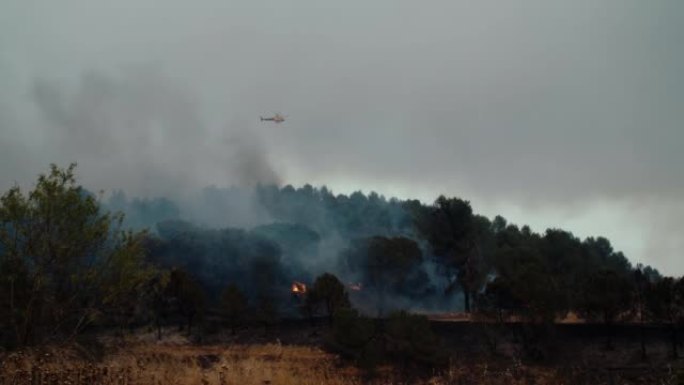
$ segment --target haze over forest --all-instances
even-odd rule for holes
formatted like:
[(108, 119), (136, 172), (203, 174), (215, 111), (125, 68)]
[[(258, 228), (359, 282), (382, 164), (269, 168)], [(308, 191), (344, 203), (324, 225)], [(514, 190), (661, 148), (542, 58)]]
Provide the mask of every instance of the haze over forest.
[[(49, 163), (78, 162), (79, 181), (92, 191), (125, 192), (127, 199), (165, 197), (179, 203), (185, 217), (210, 226), (252, 227), (272, 221), (257, 207), (236, 203), (229, 216), (218, 216), (210, 194), (237, 185), (236, 196), (258, 184), (327, 186), (337, 193), (377, 191), (388, 197), (417, 198), (428, 204), (441, 194), (470, 200), (475, 212), (492, 217), (497, 214), (541, 233), (548, 227), (561, 227), (581, 237), (604, 235), (634, 263), (642, 261), (670, 275), (684, 274), (681, 251), (684, 247), (684, 174), (682, 170), (684, 63), (682, 16), (684, 4), (679, 1), (527, 1), (523, 3), (450, 1), (415, 2), (382, 0), (370, 3), (355, 0), (328, 4), (312, 1), (194, 1), (77, 1), (43, 2), (9, 0), (0, 6), (0, 191), (15, 184), (30, 185)], [(257, 117), (277, 111), (289, 116), (283, 125), (263, 124)]]

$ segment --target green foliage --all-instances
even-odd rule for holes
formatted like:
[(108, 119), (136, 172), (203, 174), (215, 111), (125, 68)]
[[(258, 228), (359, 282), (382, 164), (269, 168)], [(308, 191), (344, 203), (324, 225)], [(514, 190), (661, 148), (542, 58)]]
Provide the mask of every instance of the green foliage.
[(578, 306), (573, 302), (578, 293), (582, 293), (582, 286), (588, 275), (595, 271), (600, 265), (592, 263), (583, 249), (581, 241), (569, 232), (557, 229), (548, 229), (544, 235), (535, 246), (537, 250), (543, 259), (544, 264), (549, 273), (553, 276), (561, 295), (558, 299), (558, 303), (563, 309), (567, 309)]
[(262, 206), (267, 210), (271, 217), (281, 222), (305, 225), (324, 237), (334, 234), (338, 234), (347, 239), (360, 238), (376, 235), (389, 236), (408, 235), (413, 232), (410, 217), (400, 201), (394, 199), (388, 200), (374, 192), (367, 195), (357, 191), (348, 196), (343, 194), (335, 195), (325, 187), (318, 189), (308, 185), (298, 188), (288, 185), (281, 188), (274, 186), (259, 186), (256, 190), (256, 194)]
[(139, 305), (145, 301), (144, 292), (147, 283), (159, 273), (157, 268), (144, 262), (145, 254), (143, 244), (145, 237), (144, 233), (134, 233), (128, 232), (123, 235), (122, 241), (124, 246), (117, 251), (108, 268), (103, 272), (100, 285), (101, 291), (100, 295), (104, 311), (104, 317), (113, 317), (120, 326), (124, 327), (132, 323), (139, 315)]
[[(661, 276), (654, 268), (640, 266), (636, 268), (603, 237), (578, 238), (568, 231), (553, 228), (540, 235), (508, 223), (503, 217), (488, 218), (474, 214), (469, 202), (456, 198), (439, 197), (431, 206), (415, 201), (388, 200), (377, 194), (334, 195), (327, 189), (257, 186), (257, 197), (271, 216), (282, 222), (258, 227), (250, 231), (235, 229), (207, 229), (177, 220), (180, 211), (170, 200), (128, 200), (121, 192), (110, 200), (110, 207), (118, 207), (137, 214), (127, 223), (141, 227), (168, 218), (157, 225), (158, 236), (123, 230), (124, 216), (104, 212), (96, 197), (76, 184), (73, 165), (63, 170), (53, 165), (28, 193), (15, 186), (0, 197), (0, 340), (16, 345), (42, 341), (47, 337), (71, 337), (96, 320), (125, 327), (147, 312), (159, 329), (167, 317), (183, 318), (189, 330), (210, 305), (215, 305), (226, 282), (240, 282), (245, 294), (233, 286), (225, 289), (220, 299), (224, 314), (233, 327), (239, 324), (248, 300), (253, 304), (258, 319), (269, 325), (276, 319), (289, 279), (308, 279), (302, 258), (317, 254), (322, 237), (341, 236), (342, 241), (354, 240), (341, 256), (343, 276), (357, 278), (365, 284), (362, 296), (377, 295), (379, 314), (384, 313), (388, 296), (414, 300), (424, 298), (434, 287), (424, 267), (424, 255), (434, 256), (446, 285), (446, 295), (458, 290), (464, 294), (466, 311), (471, 309), (471, 298), (477, 296), (478, 309), (502, 321), (509, 315), (532, 322), (549, 322), (571, 310), (610, 325), (629, 313), (672, 326), (673, 340), (684, 317), (684, 282)], [(304, 302), (310, 308), (319, 308), (335, 320), (342, 313), (337, 329), (365, 324), (364, 317), (349, 315), (349, 300), (343, 284), (330, 273), (316, 279)], [(387, 351), (382, 342), (395, 337), (372, 322), (373, 334), (365, 354)], [(396, 325), (421, 323), (404, 314)], [(162, 271), (150, 263), (170, 270)]]
[(389, 289), (400, 291), (406, 284), (413, 273), (419, 269), (422, 262), (422, 252), (415, 241), (402, 237), (395, 238), (377, 237), (373, 237), (368, 242), (367, 257), (365, 261), (366, 282), (371, 286), (383, 291)]
[(417, 211), (415, 222), (418, 230), (430, 244), (433, 251), (439, 258), (444, 276), (449, 280), (448, 293), (458, 287), (463, 291), (465, 311), (470, 312), (470, 300), (483, 284), (486, 276), (486, 271), (483, 258), (483, 237), (488, 235), (485, 222), (483, 217), (474, 216), (469, 202), (456, 198), (447, 198), (441, 195), (435, 202), (433, 206)]
[(162, 334), (162, 326), (165, 319), (169, 314), (171, 305), (170, 300), (167, 295), (167, 289), (170, 279), (170, 271), (159, 270), (144, 284), (143, 293), (143, 298), (142, 303), (147, 314), (146, 315), (151, 318), (154, 325), (157, 331), (157, 339), (161, 340)]
[[(500, 250), (498, 255), (499, 263), (499, 275), (493, 282), (494, 286), (491, 293), (503, 296), (495, 300), (500, 304), (506, 306), (509, 311), (528, 321), (537, 322), (553, 322), (555, 316), (562, 311), (562, 293), (552, 275), (549, 271), (540, 255), (532, 249), (521, 248), (504, 248)], [(507, 300), (511, 301), (506, 305), (504, 304)]]
[[(557, 315), (562, 312), (561, 299), (562, 295), (553, 277), (547, 269), (541, 256), (533, 249), (523, 247), (520, 243), (518, 247), (505, 246), (497, 252), (497, 265), (499, 274), (488, 283), (485, 290), (478, 297), (478, 318), (484, 319), (483, 329), (491, 350), (496, 351), (499, 340), (507, 329), (513, 334), (526, 357), (538, 360), (545, 357), (547, 348), (542, 342), (548, 338), (545, 334), (548, 326), (554, 322)], [(509, 323), (514, 320), (523, 321), (520, 323)]]
[(120, 307), (128, 303), (147, 276), (141, 245), (142, 234), (121, 231), (122, 216), (101, 212), (97, 200), (76, 183), (73, 164), (63, 170), (52, 164), (49, 175), (40, 175), (34, 189), (25, 194), (16, 186), (0, 197), (0, 294), (1, 313), (6, 314), (5, 325), (14, 331), (13, 343), (23, 345), (57, 335), (74, 336), (106, 309)]
[[(439, 197), (431, 206), (417, 201), (388, 200), (376, 194), (335, 195), (326, 188), (317, 189), (307, 185), (300, 188), (267, 186), (258, 186), (255, 191), (259, 201), (277, 223), (257, 227), (250, 231), (231, 229), (215, 230), (199, 228), (187, 223), (175, 222), (158, 224), (160, 241), (153, 251), (161, 266), (180, 266), (194, 273), (209, 293), (219, 293), (225, 281), (240, 282), (253, 303), (264, 302), (275, 310), (278, 303), (278, 290), (292, 280), (307, 280), (311, 265), (306, 257), (317, 254), (321, 241), (339, 237), (344, 242), (349, 241), (349, 247), (340, 254), (341, 269), (335, 274), (362, 282), (366, 289), (361, 295), (367, 297), (376, 295), (380, 314), (395, 299), (408, 300), (424, 299), (435, 292), (437, 287), (444, 288), (446, 296), (460, 291), (464, 296), (466, 310), (470, 310), (472, 300), (476, 296), (477, 305), (502, 316), (510, 314), (529, 320), (548, 322), (571, 311), (580, 311), (584, 306), (585, 283), (598, 271), (607, 269), (628, 277), (634, 270), (623, 254), (615, 250), (608, 240), (602, 237), (592, 237), (582, 240), (562, 229), (550, 229), (541, 234), (534, 233), (528, 226), (518, 227), (499, 216), (491, 219), (475, 214), (469, 202), (458, 198)], [(436, 261), (438, 280), (428, 275), (425, 266)], [(645, 267), (643, 271), (654, 278), (660, 275), (653, 268)], [(308, 307), (315, 306), (310, 297)]]

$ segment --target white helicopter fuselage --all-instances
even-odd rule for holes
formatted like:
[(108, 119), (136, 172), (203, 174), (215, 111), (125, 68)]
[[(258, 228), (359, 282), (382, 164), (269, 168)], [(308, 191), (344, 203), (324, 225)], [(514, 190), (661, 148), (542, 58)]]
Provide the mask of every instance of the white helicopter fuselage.
[(285, 119), (282, 115), (278, 114), (274, 115), (276, 116), (271, 117), (263, 118), (265, 117), (260, 117), (260, 120), (263, 121), (272, 121), (276, 123), (281, 123), (285, 121)]

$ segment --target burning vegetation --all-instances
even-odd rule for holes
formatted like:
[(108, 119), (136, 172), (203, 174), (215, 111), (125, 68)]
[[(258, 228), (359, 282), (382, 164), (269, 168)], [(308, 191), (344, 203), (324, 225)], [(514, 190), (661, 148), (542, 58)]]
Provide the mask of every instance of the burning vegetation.
[[(169, 329), (179, 330), (197, 342), (229, 325), (235, 337), (257, 325), (267, 331), (285, 319), (308, 319), (307, 326), (326, 324), (325, 347), (359, 363), (415, 362), (428, 367), (441, 367), (448, 361), (427, 317), (400, 311), (417, 309), (440, 313), (462, 308), (464, 316), (450, 317), (478, 322), (492, 334), (509, 327), (511, 319), (532, 329), (513, 330), (518, 357), (541, 359), (552, 353), (538, 346), (547, 340), (538, 331), (553, 327), (559, 316), (571, 313), (585, 321), (602, 323), (607, 346), (613, 347), (613, 330), (619, 323), (667, 327), (671, 357), (678, 357), (680, 331), (684, 314), (684, 279), (662, 276), (651, 267), (634, 266), (604, 238), (588, 238), (583, 241), (560, 229), (540, 234), (507, 223), (501, 216), (491, 220), (473, 213), (467, 200), (439, 197), (432, 206), (413, 201), (386, 200), (376, 195), (335, 196), (326, 189), (258, 186), (255, 191), (257, 201), (277, 222), (248, 230), (232, 228), (216, 229), (200, 227), (181, 220), (162, 220), (156, 225), (157, 232), (118, 232), (123, 224), (118, 216), (107, 216), (97, 200), (76, 184), (73, 167), (63, 170), (55, 166), (48, 175), (41, 176), (34, 190), (27, 194), (14, 187), (0, 199), (0, 342), (7, 351), (52, 341), (71, 341), (88, 330), (132, 330), (138, 327), (151, 328), (160, 341)], [(649, 354), (643, 332), (641, 358)], [(495, 335), (490, 349), (496, 350), (501, 336)], [(472, 322), (454, 322), (455, 327), (469, 327)], [(638, 314), (638, 318), (625, 319), (627, 314)]]
[(307, 285), (301, 282), (295, 281), (291, 284), (291, 293), (295, 295), (303, 295), (307, 293)]

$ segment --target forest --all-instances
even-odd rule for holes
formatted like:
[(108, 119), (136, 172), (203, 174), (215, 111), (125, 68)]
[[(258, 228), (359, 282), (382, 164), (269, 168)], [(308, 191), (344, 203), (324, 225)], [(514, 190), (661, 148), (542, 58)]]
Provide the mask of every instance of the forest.
[[(532, 332), (523, 336), (522, 343), (530, 358), (544, 358), (534, 344), (536, 332), (570, 318), (599, 326), (605, 348), (612, 349), (614, 329), (628, 324), (638, 330), (656, 325), (666, 331), (671, 358), (679, 356), (679, 332), (684, 321), (684, 279), (663, 275), (651, 267), (632, 263), (604, 237), (578, 238), (563, 229), (548, 229), (542, 234), (508, 222), (502, 215), (491, 218), (476, 214), (467, 199), (441, 196), (431, 203), (386, 198), (375, 193), (336, 195), (325, 187), (257, 186), (253, 190), (209, 188), (204, 191), (206, 209), (214, 218), (251, 217), (252, 227), (215, 226), (167, 198), (130, 199), (121, 191), (105, 199), (77, 184), (75, 164), (65, 168), (53, 165), (28, 192), (16, 187), (4, 192), (0, 201), (0, 343), (6, 351), (58, 341), (73, 341), (85, 334), (106, 330), (124, 334), (153, 329), (159, 339), (172, 327), (200, 342), (219, 329), (235, 334), (268, 329), (288, 321), (327, 326), (326, 345), (334, 351), (363, 363), (395, 358), (434, 366), (445, 362), (439, 339), (425, 315), (458, 312), (471, 322), (489, 325), (536, 325)], [(647, 359), (647, 339), (642, 331), (640, 355)]]

